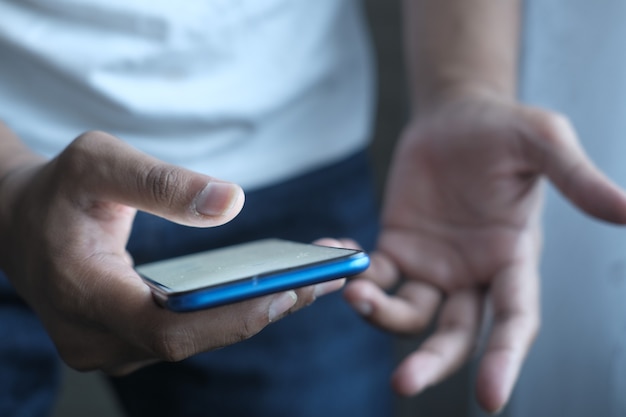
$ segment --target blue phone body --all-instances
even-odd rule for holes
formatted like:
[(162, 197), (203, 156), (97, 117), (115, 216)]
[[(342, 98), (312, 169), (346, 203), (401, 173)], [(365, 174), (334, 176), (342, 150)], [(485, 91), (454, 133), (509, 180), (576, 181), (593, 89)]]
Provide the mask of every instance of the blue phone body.
[(180, 312), (210, 308), (272, 293), (296, 288), (356, 274), (366, 270), (370, 262), (368, 255), (362, 251), (342, 248), (332, 248), (277, 239), (267, 239), (138, 266), (136, 271), (151, 288), (157, 302), (169, 310)]

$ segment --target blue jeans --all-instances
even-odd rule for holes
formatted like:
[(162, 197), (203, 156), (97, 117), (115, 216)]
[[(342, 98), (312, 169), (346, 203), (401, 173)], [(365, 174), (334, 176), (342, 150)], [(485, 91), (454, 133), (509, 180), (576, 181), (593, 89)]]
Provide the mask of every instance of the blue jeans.
[(32, 311), (14, 294), (0, 271), (0, 416), (21, 417), (47, 416), (51, 412), (60, 382), (60, 363), (54, 346), (44, 330), (42, 325)]
[[(161, 363), (142, 369), (129, 376), (110, 380), (129, 416), (232, 416), (305, 417), (309, 416), (342, 417), (352, 414), (361, 417), (388, 417), (392, 412), (392, 399), (388, 381), (392, 364), (392, 351), (390, 338), (367, 325), (348, 307), (339, 294), (333, 294), (319, 300), (311, 306), (270, 326), (251, 339), (229, 347), (195, 356), (179, 363)], [(214, 229), (199, 229), (180, 226), (144, 213), (138, 214), (128, 247), (137, 264), (270, 236), (308, 242), (323, 236), (352, 237), (370, 250), (375, 243), (378, 229), (377, 214), (366, 156), (362, 153), (341, 162), (283, 183), (248, 193), (242, 213), (229, 224)], [(0, 391), (0, 405), (4, 394)]]

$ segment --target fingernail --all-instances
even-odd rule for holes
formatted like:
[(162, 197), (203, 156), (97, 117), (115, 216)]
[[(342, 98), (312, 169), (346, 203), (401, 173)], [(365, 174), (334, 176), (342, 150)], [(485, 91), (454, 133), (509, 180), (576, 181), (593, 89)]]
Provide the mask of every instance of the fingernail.
[(298, 297), (295, 291), (288, 291), (277, 296), (271, 303), (269, 307), (268, 317), (270, 322), (271, 322), (278, 318), (287, 312), (291, 308), (295, 305)]
[(360, 301), (353, 303), (352, 306), (358, 313), (364, 316), (370, 316), (373, 311), (373, 307), (371, 303), (366, 301)]
[(345, 278), (340, 280), (335, 280), (322, 283), (316, 285), (314, 291), (314, 297), (317, 298), (330, 293), (337, 291), (343, 287), (345, 283)]
[(219, 216), (225, 214), (233, 207), (240, 197), (241, 189), (238, 185), (232, 183), (220, 182), (209, 182), (206, 186), (197, 196), (194, 202), (195, 211), (202, 215), (213, 216)]

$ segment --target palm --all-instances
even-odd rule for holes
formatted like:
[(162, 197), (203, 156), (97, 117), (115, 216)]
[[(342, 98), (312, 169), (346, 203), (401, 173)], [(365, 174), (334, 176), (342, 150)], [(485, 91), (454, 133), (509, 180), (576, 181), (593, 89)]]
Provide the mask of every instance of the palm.
[(380, 245), (382, 250), (395, 260), (406, 275), (413, 275), (447, 291), (457, 288), (489, 283), (498, 271), (522, 256), (531, 256), (520, 252), (520, 242), (535, 235), (536, 224), (533, 220), (539, 208), (539, 167), (527, 158), (525, 139), (515, 124), (515, 108), (486, 103), (479, 107), (471, 103), (458, 103), (440, 114), (410, 128), (398, 148), (390, 176), (383, 221), (384, 227)]

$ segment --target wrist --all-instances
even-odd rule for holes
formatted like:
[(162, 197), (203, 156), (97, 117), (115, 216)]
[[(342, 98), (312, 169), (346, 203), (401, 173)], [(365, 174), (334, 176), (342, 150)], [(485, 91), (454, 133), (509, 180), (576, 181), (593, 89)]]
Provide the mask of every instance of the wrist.
[(429, 88), (425, 88), (414, 95), (414, 105), (413, 112), (419, 114), (428, 113), (448, 103), (473, 99), (507, 102), (511, 103), (516, 101), (516, 94), (515, 89), (511, 84), (503, 83), (496, 84), (475, 79), (458, 77), (452, 78), (442, 79), (431, 83)]
[(437, 114), (443, 110), (449, 110), (459, 105), (466, 105), (469, 103), (492, 103), (510, 105), (517, 102), (516, 95), (506, 88), (498, 88), (491, 85), (480, 82), (464, 79), (466, 80), (457, 80), (441, 83), (436, 89), (432, 89), (418, 97), (415, 97), (411, 120), (422, 119)]
[(491, 0), (408, 0), (404, 2), (406, 53), (409, 77), (411, 81), (411, 98), (416, 111), (437, 101), (449, 91), (470, 86), (502, 96), (512, 98), (516, 96), (517, 84), (518, 52), (521, 5), (518, 0), (495, 2)]

